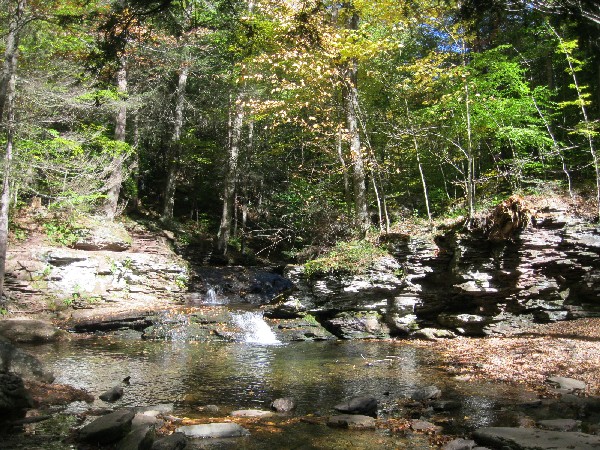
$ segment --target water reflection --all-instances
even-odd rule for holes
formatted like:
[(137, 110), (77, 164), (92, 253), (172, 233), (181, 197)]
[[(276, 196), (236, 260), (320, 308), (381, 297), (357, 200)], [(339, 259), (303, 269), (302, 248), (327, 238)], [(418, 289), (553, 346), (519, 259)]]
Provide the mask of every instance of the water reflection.
[[(465, 383), (450, 378), (437, 367), (435, 354), (411, 346), (390, 342), (345, 341), (341, 342), (297, 343), (275, 346), (260, 346), (237, 342), (193, 342), (175, 346), (169, 341), (131, 341), (99, 338), (86, 341), (76, 341), (55, 346), (44, 346), (32, 348), (47, 363), (57, 376), (56, 381), (85, 389), (96, 396), (117, 384), (126, 376), (132, 377), (118, 406), (142, 406), (160, 403), (174, 403), (178, 414), (190, 416), (201, 415), (199, 408), (204, 405), (217, 404), (224, 415), (234, 409), (256, 408), (265, 410), (272, 400), (279, 397), (294, 397), (298, 404), (296, 414), (330, 414), (334, 405), (347, 398), (359, 395), (371, 395), (377, 398), (384, 416), (399, 414), (398, 400), (407, 396), (416, 388), (433, 384), (440, 387), (446, 399), (458, 399), (462, 407), (453, 413), (467, 427), (491, 425), (497, 422), (498, 401), (519, 397), (519, 390), (487, 384)], [(104, 405), (97, 399), (98, 406)]]

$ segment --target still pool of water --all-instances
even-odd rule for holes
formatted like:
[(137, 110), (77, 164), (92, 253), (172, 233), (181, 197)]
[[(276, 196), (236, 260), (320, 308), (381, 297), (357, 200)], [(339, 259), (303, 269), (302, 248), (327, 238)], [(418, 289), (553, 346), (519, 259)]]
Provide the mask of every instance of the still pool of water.
[[(371, 395), (379, 400), (379, 418), (399, 418), (406, 414), (398, 400), (405, 397), (417, 388), (434, 384), (443, 390), (443, 398), (458, 401), (461, 407), (443, 414), (446, 433), (461, 434), (480, 426), (505, 424), (504, 406), (529, 398), (530, 394), (513, 387), (488, 383), (461, 382), (449, 376), (440, 366), (440, 361), (434, 351), (420, 349), (399, 341), (365, 341), (301, 342), (276, 345), (260, 345), (244, 342), (214, 343), (130, 340), (113, 337), (98, 337), (29, 348), (55, 373), (57, 382), (85, 389), (96, 397), (129, 376), (130, 382), (117, 406), (146, 406), (161, 403), (174, 403), (175, 415), (196, 418), (207, 417), (208, 413), (202, 411), (202, 405), (217, 405), (220, 411), (211, 416), (225, 418), (234, 409), (268, 409), (272, 400), (279, 397), (294, 397), (299, 404), (291, 418), (302, 416), (316, 417), (334, 414), (333, 406), (343, 400), (358, 395)], [(320, 424), (307, 423), (287, 417), (272, 419), (269, 426), (252, 423), (248, 425), (253, 434), (248, 438), (219, 441), (208, 440), (195, 442), (192, 448), (236, 448), (345, 449), (430, 448), (427, 436), (394, 434), (385, 430), (356, 432), (332, 429)], [(110, 406), (99, 400), (95, 400), (95, 407)], [(72, 407), (70, 412), (77, 412), (77, 407)]]

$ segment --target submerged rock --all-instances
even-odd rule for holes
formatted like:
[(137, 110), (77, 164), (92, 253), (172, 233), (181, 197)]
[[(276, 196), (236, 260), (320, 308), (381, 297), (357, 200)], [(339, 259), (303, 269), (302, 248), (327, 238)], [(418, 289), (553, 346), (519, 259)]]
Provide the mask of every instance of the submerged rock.
[(579, 431), (581, 426), (581, 421), (572, 419), (553, 419), (549, 420), (540, 420), (537, 424), (540, 428), (548, 430), (557, 431)]
[(330, 416), (327, 423), (328, 426), (337, 428), (360, 429), (374, 429), (376, 423), (374, 418), (369, 416), (363, 415), (354, 415), (349, 414), (345, 415)]
[(194, 438), (217, 438), (240, 437), (250, 435), (249, 431), (238, 424), (234, 423), (210, 423), (208, 424), (190, 425), (177, 428), (177, 432), (182, 433), (186, 436)]
[(338, 404), (334, 406), (334, 409), (340, 412), (351, 414), (358, 414), (371, 416), (376, 417), (377, 415), (378, 402), (374, 397), (370, 396), (360, 396), (348, 400)]
[(417, 401), (426, 401), (440, 398), (442, 394), (441, 390), (437, 386), (431, 385), (417, 389), (410, 394), (410, 399)]

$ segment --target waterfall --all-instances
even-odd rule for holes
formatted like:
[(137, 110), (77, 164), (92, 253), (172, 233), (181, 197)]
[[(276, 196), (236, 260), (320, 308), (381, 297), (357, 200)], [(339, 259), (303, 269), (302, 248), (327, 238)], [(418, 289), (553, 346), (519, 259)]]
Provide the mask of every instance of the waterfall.
[(242, 334), (240, 339), (244, 342), (248, 343), (268, 345), (278, 344), (282, 343), (277, 338), (275, 334), (270, 327), (265, 321), (261, 312), (244, 312), (242, 313), (232, 313), (232, 318), (233, 322), (240, 330)]
[(211, 286), (207, 286), (207, 290), (204, 299), (203, 303), (209, 305), (220, 305), (227, 304), (227, 299), (222, 297), (218, 295), (217, 289)]

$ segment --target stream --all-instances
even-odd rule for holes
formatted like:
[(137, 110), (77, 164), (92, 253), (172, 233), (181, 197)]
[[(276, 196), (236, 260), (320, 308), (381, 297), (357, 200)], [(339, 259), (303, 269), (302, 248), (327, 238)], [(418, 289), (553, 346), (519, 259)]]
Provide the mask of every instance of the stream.
[[(189, 342), (182, 340), (144, 340), (125, 334), (98, 336), (27, 348), (40, 359), (56, 374), (56, 382), (84, 389), (96, 396), (93, 408), (155, 405), (161, 403), (174, 404), (174, 416), (194, 418), (221, 418), (224, 422), (231, 411), (239, 409), (267, 409), (275, 398), (294, 397), (298, 406), (292, 415), (269, 419), (270, 426), (246, 425), (252, 433), (250, 437), (225, 440), (195, 440), (191, 448), (294, 449), (354, 449), (431, 448), (427, 435), (414, 433), (391, 433), (387, 430), (353, 431), (330, 428), (324, 425), (289, 419), (304, 417), (317, 417), (335, 414), (333, 406), (345, 399), (361, 395), (370, 395), (378, 399), (380, 419), (408, 417), (402, 401), (416, 389), (430, 385), (437, 385), (443, 392), (442, 399), (456, 401), (456, 408), (435, 413), (436, 420), (443, 423), (444, 433), (462, 435), (478, 427), (494, 425), (515, 425), (517, 418), (510, 410), (510, 405), (530, 400), (532, 394), (511, 386), (488, 383), (460, 381), (445, 373), (435, 352), (415, 348), (407, 341), (340, 341), (279, 343), (261, 317), (249, 311), (231, 313), (243, 334), (234, 342)], [(131, 377), (122, 398), (114, 405), (97, 399), (99, 394), (119, 384), (126, 377)], [(59, 449), (61, 445), (57, 436), (37, 446), (30, 444), (20, 448)], [(87, 403), (73, 403), (63, 412), (75, 414), (91, 408)], [(206, 412), (206, 405), (215, 405), (219, 411)]]

